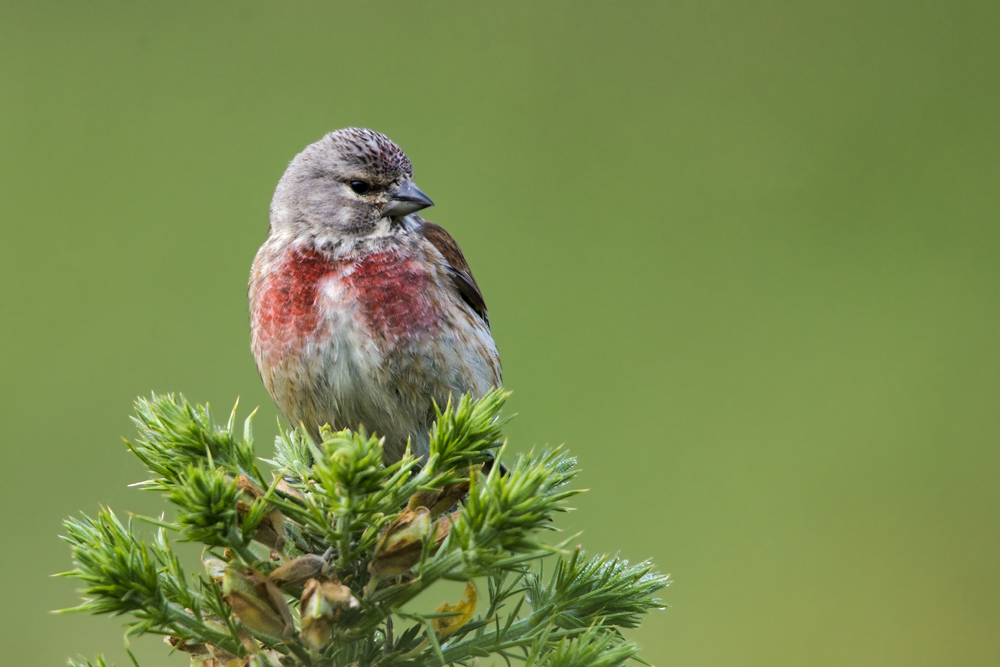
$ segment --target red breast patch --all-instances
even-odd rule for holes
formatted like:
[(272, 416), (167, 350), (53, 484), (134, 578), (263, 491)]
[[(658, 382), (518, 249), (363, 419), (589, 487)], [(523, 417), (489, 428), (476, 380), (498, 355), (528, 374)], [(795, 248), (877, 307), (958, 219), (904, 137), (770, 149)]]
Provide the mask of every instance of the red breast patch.
[(391, 251), (379, 252), (356, 257), (340, 257), (335, 260), (313, 249), (290, 249), (281, 263), (270, 271), (254, 308), (253, 325), (260, 346), (275, 351), (297, 349), (322, 325), (324, 305), (319, 291), (325, 278), (334, 276), (342, 283), (336, 297), (341, 302), (328, 307), (346, 307), (357, 306), (356, 317), (374, 337), (395, 343), (404, 337), (437, 332), (440, 316), (431, 299), (430, 290), (433, 284), (430, 275), (413, 259)]
[(430, 298), (431, 279), (427, 271), (421, 268), (415, 260), (401, 257), (399, 253), (390, 251), (370, 254), (363, 257), (343, 279), (351, 287), (361, 308), (361, 312), (372, 334), (394, 341), (410, 335), (437, 332), (439, 316)]
[(266, 282), (253, 313), (254, 327), (262, 343), (283, 348), (296, 339), (301, 340), (313, 333), (320, 323), (320, 314), (316, 303), (320, 281), (337, 271), (337, 265), (324, 255), (314, 250), (292, 249), (286, 253), (285, 259), (268, 274)]

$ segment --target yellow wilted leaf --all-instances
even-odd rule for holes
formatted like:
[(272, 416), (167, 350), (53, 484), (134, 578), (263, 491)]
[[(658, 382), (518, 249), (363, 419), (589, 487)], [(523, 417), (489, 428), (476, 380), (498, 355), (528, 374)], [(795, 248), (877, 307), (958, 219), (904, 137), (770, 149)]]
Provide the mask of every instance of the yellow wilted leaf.
[(444, 637), (456, 631), (471, 619), (477, 602), (477, 591), (471, 580), (466, 586), (463, 598), (455, 605), (444, 603), (437, 609), (437, 613), (457, 612), (455, 615), (431, 619), (433, 627), (438, 637)]

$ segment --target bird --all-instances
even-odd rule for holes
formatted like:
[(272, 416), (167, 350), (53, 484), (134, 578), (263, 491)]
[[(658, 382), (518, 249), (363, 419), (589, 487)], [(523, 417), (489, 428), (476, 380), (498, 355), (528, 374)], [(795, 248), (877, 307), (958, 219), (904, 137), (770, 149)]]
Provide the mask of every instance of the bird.
[(400, 147), (386, 136), (373, 130), (353, 127), (330, 132), (295, 156), (277, 185), (270, 208), (270, 233), (253, 260), (248, 288), (252, 350), (265, 387), (286, 419), (320, 442), (322, 428), (364, 430), (383, 438), (383, 462), (388, 465), (400, 460), (408, 446), (416, 457), (429, 456), (429, 430), (439, 408), (467, 393), (476, 400), (502, 384), (502, 370), (484, 298), (458, 243), (440, 226), (418, 215), (434, 203), (414, 184), (412, 164)]

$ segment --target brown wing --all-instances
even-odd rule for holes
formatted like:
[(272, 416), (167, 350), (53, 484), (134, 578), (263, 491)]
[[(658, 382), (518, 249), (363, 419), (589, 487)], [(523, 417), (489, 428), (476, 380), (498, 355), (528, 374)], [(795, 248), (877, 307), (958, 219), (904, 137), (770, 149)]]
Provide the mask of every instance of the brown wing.
[(486, 304), (460, 248), (455, 240), (440, 226), (428, 221), (423, 221), (423, 235), (443, 256), (448, 263), (450, 276), (463, 299), (484, 322), (489, 328), (489, 322)]

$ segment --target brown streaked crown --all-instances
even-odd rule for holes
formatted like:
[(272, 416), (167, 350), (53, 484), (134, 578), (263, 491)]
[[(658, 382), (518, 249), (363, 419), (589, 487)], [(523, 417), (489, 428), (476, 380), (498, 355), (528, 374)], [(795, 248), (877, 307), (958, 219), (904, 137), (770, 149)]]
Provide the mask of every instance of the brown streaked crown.
[(413, 176), (412, 166), (408, 158), (394, 142), (384, 135), (369, 129), (352, 127), (339, 130), (327, 135), (331, 143), (339, 152), (345, 163), (357, 169), (380, 179), (391, 180), (400, 175)]

